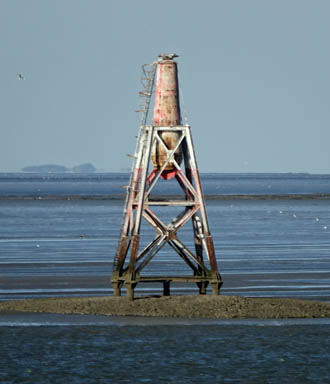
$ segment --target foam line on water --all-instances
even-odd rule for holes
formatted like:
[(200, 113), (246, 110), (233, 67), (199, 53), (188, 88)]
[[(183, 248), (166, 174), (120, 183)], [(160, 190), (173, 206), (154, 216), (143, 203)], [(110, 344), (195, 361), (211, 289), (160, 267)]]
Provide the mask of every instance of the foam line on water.
[(105, 326), (128, 327), (173, 326), (209, 326), (211, 325), (224, 327), (231, 326), (243, 326), (274, 327), (304, 325), (305, 326), (326, 325), (330, 325), (330, 319), (274, 319), (234, 319), (230, 320), (226, 319), (171, 318), (143, 317), (114, 317), (82, 315), (37, 314), (8, 314), (3, 316), (0, 320), (0, 327), (54, 327)]
[[(326, 284), (322, 285), (291, 285), (293, 286), (285, 285), (273, 285), (247, 286), (249, 285), (245, 286), (238, 287), (228, 288), (228, 290), (240, 290), (259, 289), (282, 289), (291, 290), (312, 289), (316, 289), (314, 288), (323, 289), (330, 288), (330, 284), (324, 285)], [(222, 290), (226, 290), (226, 288), (222, 288)]]
[(223, 271), (221, 272), (225, 275), (235, 275), (239, 274), (240, 275), (244, 274), (245, 275), (252, 275), (256, 274), (257, 275), (262, 274), (260, 275), (267, 274), (306, 274), (304, 275), (313, 274), (326, 274), (330, 273), (330, 270), (301, 270), (303, 269), (298, 270), (294, 269), (296, 270), (289, 270), (291, 271), (286, 270), (280, 271), (269, 270), (255, 271), (251, 270), (247, 271), (243, 271), (239, 270), (233, 271)]
[(112, 292), (112, 288), (72, 288), (58, 289), (36, 288), (34, 289), (0, 289), (0, 294), (14, 294), (27, 293), (25, 294), (34, 293), (67, 293), (78, 292), (76, 293), (83, 292)]
[(28, 242), (26, 243), (36, 242), (34, 243), (42, 242), (40, 243), (47, 242), (87, 242), (96, 241), (98, 242), (103, 241), (107, 242), (109, 241), (113, 241), (113, 239), (109, 237), (86, 237), (80, 238), (80, 236), (76, 237), (68, 238), (41, 238), (43, 239), (37, 238), (4, 238), (0, 239), (0, 243), (23, 243)]

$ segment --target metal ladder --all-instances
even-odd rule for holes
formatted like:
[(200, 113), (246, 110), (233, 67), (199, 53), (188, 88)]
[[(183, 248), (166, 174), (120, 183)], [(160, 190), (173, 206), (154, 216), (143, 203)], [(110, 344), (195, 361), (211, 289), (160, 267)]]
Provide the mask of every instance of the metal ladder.
[[(126, 195), (125, 207), (127, 206), (129, 191), (132, 187), (132, 177), (135, 166), (138, 148), (141, 136), (142, 128), (146, 125), (153, 91), (154, 84), (157, 65), (156, 62), (152, 64), (146, 64), (142, 66), (141, 84), (143, 85), (143, 90), (139, 92), (139, 109), (135, 112), (140, 112), (141, 116), (139, 138), (138, 138), (136, 146), (134, 155), (129, 155), (135, 159), (132, 163), (132, 167), (129, 185), (127, 186)], [(114, 258), (113, 265), (113, 270), (115, 270), (117, 266), (118, 260), (118, 251), (117, 251)], [(124, 213), (122, 220), (120, 231), (120, 238), (123, 233), (123, 226), (125, 217)]]
[(145, 126), (147, 121), (153, 89), (155, 77), (156, 69), (157, 66), (155, 62), (152, 64), (146, 64), (142, 66), (142, 71), (141, 82), (143, 86), (143, 90), (139, 92), (139, 109), (136, 111), (141, 113), (141, 119), (140, 126)]

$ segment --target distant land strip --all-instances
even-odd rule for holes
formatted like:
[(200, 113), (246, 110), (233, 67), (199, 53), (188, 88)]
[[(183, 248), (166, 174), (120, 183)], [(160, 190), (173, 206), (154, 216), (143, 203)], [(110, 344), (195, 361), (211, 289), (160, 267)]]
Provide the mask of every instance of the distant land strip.
[[(204, 196), (205, 200), (309, 200), (330, 199), (330, 193), (319, 193), (317, 194), (314, 193), (310, 194), (215, 194), (205, 194)], [(110, 194), (108, 195), (104, 194), (102, 195), (0, 195), (0, 201), (3, 200), (124, 200), (127, 194)], [(155, 195), (150, 201), (182, 200), (182, 196), (178, 195)]]

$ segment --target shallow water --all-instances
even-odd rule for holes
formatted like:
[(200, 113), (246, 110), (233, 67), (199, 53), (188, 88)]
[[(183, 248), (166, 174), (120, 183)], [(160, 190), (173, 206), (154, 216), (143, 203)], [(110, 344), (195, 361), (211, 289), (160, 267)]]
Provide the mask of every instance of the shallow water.
[[(128, 184), (129, 178), (129, 173), (112, 173), (78, 174), (71, 173), (61, 174), (13, 173), (0, 173), (0, 198), (6, 196), (42, 196), (53, 195), (57, 196), (72, 195), (94, 195), (99, 196), (125, 194), (124, 186)], [(204, 193), (208, 195), (221, 194), (309, 194), (330, 193), (330, 175), (294, 174), (290, 173), (280, 174), (259, 173), (241, 174), (234, 174), (202, 173), (201, 177)], [(166, 181), (160, 180), (156, 186), (156, 191), (174, 193), (178, 192), (176, 180)]]
[(265, 325), (237, 325), (233, 324), (213, 325), (161, 325), (135, 326), (127, 325), (123, 327), (113, 326), (62, 326), (24, 327), (20, 326), (0, 327), (0, 346), (2, 354), (0, 376), (1, 383), (65, 383), (69, 382), (76, 383), (201, 383), (217, 382), (222, 383), (279, 383), (325, 383), (330, 381), (329, 361), (330, 355), (328, 346), (330, 341), (329, 328), (321, 325)]
[[(19, 383), (206, 383), (302, 383), (330, 383), (329, 368), (329, 319), (291, 320), (224, 320), (120, 318), (71, 315), (27, 314), (0, 314), (0, 382), (4, 384)], [(37, 198), (51, 194), (59, 196), (92, 194), (100, 196), (123, 193), (121, 186), (127, 183), (127, 175), (119, 174), (85, 176), (69, 175), (0, 175), (0, 300), (35, 297), (104, 295), (112, 293), (109, 281), (123, 207), (123, 200), (45, 200)], [(288, 200), (250, 200), (207, 201), (207, 209), (218, 261), (224, 283), (221, 294), (265, 297), (270, 296), (297, 297), (330, 300), (330, 200)], [(204, 192), (209, 194), (330, 193), (330, 175), (203, 175)], [(177, 274), (187, 272), (184, 265), (166, 248), (153, 261), (145, 273)], [(172, 293), (197, 293), (195, 286), (176, 285), (170, 288)], [(163, 287), (140, 285), (136, 294), (159, 293)], [(181, 239), (188, 245), (192, 243), (190, 225), (180, 230)], [(153, 234), (153, 230), (144, 225), (144, 242)], [(173, 212), (167, 210), (162, 219), (169, 220)], [(21, 196), (32, 196), (37, 200), (23, 201)], [(169, 183), (165, 192), (176, 190)], [(16, 200), (5, 199), (6, 195), (17, 196)]]
[[(101, 295), (111, 293), (109, 282), (124, 202), (118, 201), (67, 200), (41, 201), (12, 200), (14, 201), (0, 201), (0, 295), (2, 300), (28, 297), (68, 295)], [(224, 283), (222, 294), (257, 296), (283, 296), (313, 298), (330, 300), (330, 203), (326, 200), (316, 200), (230, 201), (207, 201), (207, 209), (217, 257)], [(164, 247), (145, 270), (145, 274), (191, 274), (184, 264), (168, 247)], [(192, 246), (191, 228), (187, 224), (178, 234), (185, 244)], [(161, 292), (161, 285), (138, 285), (140, 294)], [(193, 285), (172, 285), (172, 293), (197, 292)], [(145, 224), (141, 240), (142, 244), (153, 238), (155, 232)], [(159, 216), (165, 221), (170, 219), (172, 212), (167, 210), (165, 216)]]

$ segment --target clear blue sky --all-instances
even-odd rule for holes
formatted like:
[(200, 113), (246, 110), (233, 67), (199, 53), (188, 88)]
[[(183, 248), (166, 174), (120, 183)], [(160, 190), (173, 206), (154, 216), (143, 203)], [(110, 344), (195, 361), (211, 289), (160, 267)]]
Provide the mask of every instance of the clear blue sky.
[[(0, 106), (0, 171), (19, 171), (23, 166), (53, 163), (71, 166), (86, 162), (108, 171), (120, 170), (130, 166), (131, 160), (125, 155), (134, 151), (140, 118), (136, 113), (140, 83), (140, 68), (142, 64), (153, 62), (161, 52), (179, 54), (179, 72), (185, 107), (192, 129), (200, 171), (231, 172), (295, 172), (330, 173), (330, 118), (329, 114), (330, 72), (330, 2), (325, 0), (251, 0), (203, 1), (185, 0), (149, 1), (73, 0), (0, 0)], [(17, 80), (17, 73), (22, 73), (26, 80)]]

